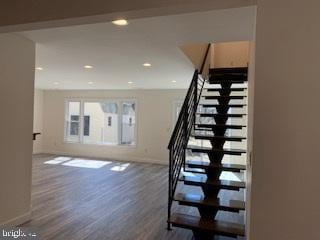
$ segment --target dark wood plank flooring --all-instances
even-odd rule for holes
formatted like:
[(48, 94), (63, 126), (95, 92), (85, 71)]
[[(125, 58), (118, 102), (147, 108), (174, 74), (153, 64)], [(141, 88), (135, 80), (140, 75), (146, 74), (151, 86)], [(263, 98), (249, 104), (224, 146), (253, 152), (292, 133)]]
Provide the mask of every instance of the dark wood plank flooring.
[[(81, 240), (85, 239), (96, 240), (173, 240), (193, 239), (190, 231), (176, 228), (172, 231), (166, 231), (167, 197), (167, 166), (136, 163), (131, 163), (125, 168), (123, 163), (113, 161), (109, 164), (97, 169), (67, 166), (61, 164), (45, 164), (45, 162), (56, 158), (58, 156), (48, 155), (34, 155), (33, 168), (32, 214), (32, 220), (22, 226), (35, 226), (40, 232), (41, 239), (68, 240)], [(187, 208), (176, 206), (179, 211), (197, 213), (195, 209), (191, 210)], [(243, 221), (230, 216), (229, 221)], [(223, 214), (222, 218), (229, 218)], [(218, 238), (225, 240), (230, 238)], [(119, 169), (124, 171), (113, 171)]]

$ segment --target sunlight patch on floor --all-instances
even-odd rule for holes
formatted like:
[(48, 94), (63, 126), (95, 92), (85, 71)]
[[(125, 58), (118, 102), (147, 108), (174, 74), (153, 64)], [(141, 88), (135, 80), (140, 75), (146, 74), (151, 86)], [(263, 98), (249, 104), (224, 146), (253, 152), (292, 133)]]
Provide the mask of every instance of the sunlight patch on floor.
[(130, 164), (131, 163), (127, 163), (125, 164), (120, 164), (111, 168), (110, 170), (112, 171), (121, 172), (125, 170)]
[[(96, 160), (86, 159), (80, 158), (76, 158), (59, 156), (45, 162), (43, 164), (58, 165), (70, 167), (84, 168), (91, 169), (99, 169), (113, 163), (112, 161)], [(130, 163), (115, 163), (111, 166), (110, 167), (109, 171), (121, 172), (126, 170), (130, 165)]]
[(55, 165), (60, 164), (67, 161), (71, 160), (73, 158), (67, 157), (57, 157), (53, 159), (48, 161), (44, 162), (46, 164), (50, 164)]
[(84, 168), (98, 169), (103, 167), (107, 165), (113, 163), (110, 161), (103, 161), (80, 159), (76, 159), (69, 161), (62, 164), (62, 165), (67, 166), (77, 167)]

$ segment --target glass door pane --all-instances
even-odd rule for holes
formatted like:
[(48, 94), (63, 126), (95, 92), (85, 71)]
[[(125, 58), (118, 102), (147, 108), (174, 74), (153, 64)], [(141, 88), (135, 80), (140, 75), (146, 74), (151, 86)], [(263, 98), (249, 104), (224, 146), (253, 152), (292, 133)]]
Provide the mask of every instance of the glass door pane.
[(122, 118), (121, 122), (122, 126), (121, 143), (121, 144), (134, 145), (135, 143), (135, 130), (136, 118), (135, 120), (136, 112), (136, 107), (134, 102), (122, 102)]
[(103, 143), (106, 144), (110, 144), (115, 145), (119, 143), (119, 118), (118, 107), (118, 103), (114, 102), (106, 102), (101, 104), (104, 114), (104, 118), (103, 139)]
[(99, 102), (85, 102), (84, 107), (84, 127), (83, 125), (84, 141), (85, 143), (102, 144), (118, 144), (118, 116), (117, 103)]
[(66, 140), (70, 142), (79, 142), (80, 140), (80, 102), (68, 102), (67, 108), (68, 110), (66, 118)]

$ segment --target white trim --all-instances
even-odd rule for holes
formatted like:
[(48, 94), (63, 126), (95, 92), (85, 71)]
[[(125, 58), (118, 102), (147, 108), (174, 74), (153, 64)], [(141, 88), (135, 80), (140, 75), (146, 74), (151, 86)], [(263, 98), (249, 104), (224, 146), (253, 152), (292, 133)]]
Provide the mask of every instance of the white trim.
[(155, 164), (162, 165), (168, 165), (170, 161), (166, 161), (168, 162), (158, 159), (145, 158), (137, 157), (124, 157), (126, 158), (120, 157), (114, 157), (104, 158), (98, 155), (90, 154), (83, 154), (79, 155), (68, 152), (56, 151), (44, 151), (46, 152), (42, 154), (46, 154), (61, 155), (70, 157), (89, 158), (94, 158), (98, 160), (100, 159), (103, 160), (108, 160), (113, 161), (111, 160), (122, 162), (131, 162)]
[(32, 214), (31, 209), (30, 211), (24, 214), (7, 221), (3, 223), (0, 223), (0, 227), (3, 226), (17, 226), (27, 222), (31, 220), (31, 216)]

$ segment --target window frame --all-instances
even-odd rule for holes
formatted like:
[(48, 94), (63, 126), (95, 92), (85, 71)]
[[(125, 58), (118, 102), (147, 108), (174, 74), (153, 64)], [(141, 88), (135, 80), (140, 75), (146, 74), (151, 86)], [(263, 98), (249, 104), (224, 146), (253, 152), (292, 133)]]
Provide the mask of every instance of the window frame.
[[(131, 147), (136, 147), (138, 143), (138, 133), (137, 135), (138, 129), (138, 103), (137, 99), (129, 98), (72, 98), (65, 98), (65, 105), (64, 109), (65, 113), (64, 126), (64, 143), (73, 144), (94, 145), (101, 146), (124, 147), (122, 146)], [(107, 103), (105, 102), (113, 103), (117, 103), (118, 107), (118, 120), (117, 118), (118, 124), (118, 140), (117, 144), (105, 143), (102, 142), (98, 143), (89, 143), (84, 141), (84, 105), (89, 102), (96, 103)], [(131, 102), (135, 104), (135, 123), (136, 121), (134, 132), (134, 144), (122, 144), (122, 119), (123, 107), (122, 102)], [(67, 123), (69, 111), (69, 102), (80, 102), (80, 108), (79, 141), (70, 141), (68, 138), (67, 127)]]

